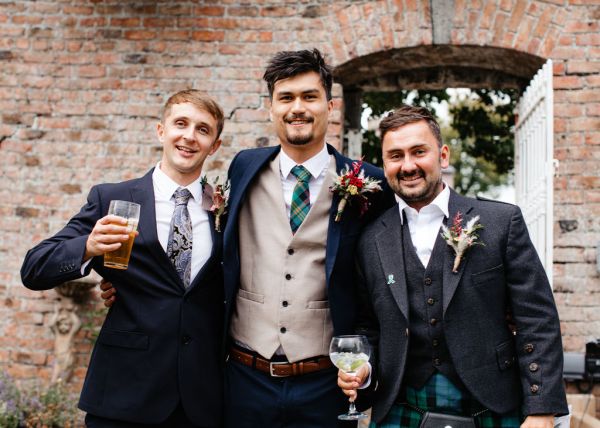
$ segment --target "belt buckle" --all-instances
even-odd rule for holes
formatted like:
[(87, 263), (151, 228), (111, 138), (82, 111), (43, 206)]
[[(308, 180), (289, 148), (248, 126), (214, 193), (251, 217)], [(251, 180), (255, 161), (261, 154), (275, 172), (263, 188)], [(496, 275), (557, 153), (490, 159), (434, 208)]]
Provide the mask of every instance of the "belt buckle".
[(274, 369), (274, 365), (289, 364), (289, 363), (284, 361), (280, 362), (276, 362), (270, 361), (269, 364), (269, 368), (270, 376), (275, 377), (287, 377), (290, 375), (279, 375), (275, 374)]

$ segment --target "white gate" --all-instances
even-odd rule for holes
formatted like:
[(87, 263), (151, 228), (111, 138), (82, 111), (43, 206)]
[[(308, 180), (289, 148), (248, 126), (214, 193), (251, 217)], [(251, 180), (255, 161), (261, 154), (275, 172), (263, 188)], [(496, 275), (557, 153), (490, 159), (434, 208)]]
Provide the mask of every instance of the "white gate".
[(517, 107), (518, 114), (515, 135), (515, 163), (516, 197), (517, 204), (521, 207), (531, 237), (552, 285), (553, 243), (553, 184), (554, 170), (553, 147), (553, 87), (552, 83), (553, 73), (551, 60), (548, 60), (536, 74), (519, 101)]

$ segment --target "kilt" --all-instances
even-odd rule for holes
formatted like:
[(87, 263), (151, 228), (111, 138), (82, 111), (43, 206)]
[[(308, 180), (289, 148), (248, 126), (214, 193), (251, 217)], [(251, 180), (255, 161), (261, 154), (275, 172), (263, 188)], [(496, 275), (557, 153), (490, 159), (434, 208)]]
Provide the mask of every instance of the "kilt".
[[(428, 411), (465, 416), (475, 414), (484, 409), (469, 393), (456, 387), (442, 374), (436, 373), (429, 380), (424, 387), (418, 390), (410, 387), (403, 387), (400, 396), (404, 397), (403, 401), (412, 406)], [(394, 404), (385, 419), (379, 424), (371, 423), (369, 428), (418, 428), (422, 417), (421, 413), (411, 407), (401, 404)], [(475, 423), (478, 428), (518, 428), (522, 422), (518, 409), (510, 414), (498, 415), (488, 410), (475, 417)]]

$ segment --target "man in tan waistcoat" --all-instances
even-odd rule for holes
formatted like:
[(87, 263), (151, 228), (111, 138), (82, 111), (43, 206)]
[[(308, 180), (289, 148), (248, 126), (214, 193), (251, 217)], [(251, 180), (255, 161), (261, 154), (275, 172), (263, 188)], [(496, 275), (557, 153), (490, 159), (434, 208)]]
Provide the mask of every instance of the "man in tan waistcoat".
[[(357, 239), (364, 225), (393, 203), (392, 195), (383, 184), (385, 191), (368, 194), (368, 210), (362, 214), (359, 204), (348, 205), (339, 220), (335, 220), (340, 198), (329, 190), (336, 176), (353, 161), (344, 157), (325, 141), (329, 115), (333, 108), (331, 93), (332, 73), (319, 51), (315, 49), (277, 53), (270, 61), (263, 77), (268, 86), (271, 103), (271, 117), (280, 145), (242, 151), (232, 161), (229, 173), (231, 188), (228, 217), (224, 233), (224, 268), (227, 330), (226, 403), (226, 427), (331, 427), (337, 425), (337, 416), (347, 409), (346, 399), (336, 385), (337, 371), (328, 358), (329, 343), (333, 335), (353, 334), (356, 301), (353, 272), (353, 257)], [(363, 164), (365, 175), (383, 181), (383, 173), (372, 165)]]

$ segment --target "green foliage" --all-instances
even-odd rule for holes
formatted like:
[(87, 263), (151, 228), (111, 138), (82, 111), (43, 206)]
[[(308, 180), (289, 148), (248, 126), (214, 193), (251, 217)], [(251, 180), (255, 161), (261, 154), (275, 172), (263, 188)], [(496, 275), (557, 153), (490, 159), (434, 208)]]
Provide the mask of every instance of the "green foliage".
[(504, 91), (479, 89), (472, 91), (472, 97), (451, 106), (449, 111), (452, 116), (452, 127), (458, 132), (458, 137), (462, 142), (462, 150), (472, 157), (485, 160), (495, 165), (495, 171), (500, 175), (505, 174), (512, 170), (514, 165), (514, 124), (515, 120), (514, 111), (518, 94), (516, 90), (508, 90)]
[[(478, 89), (469, 91), (468, 95), (453, 101), (446, 90), (427, 91), (423, 90), (403, 90), (393, 93), (383, 93), (379, 92), (367, 93), (363, 95), (364, 107), (372, 110), (371, 115), (377, 118), (401, 104), (419, 105), (430, 110), (440, 123), (440, 119), (436, 112), (435, 105), (445, 100), (449, 105), (450, 122), (449, 126), (441, 126), (445, 143), (451, 147), (451, 164), (455, 169), (454, 189), (459, 193), (467, 195), (475, 195), (481, 192), (487, 192), (496, 187), (509, 183), (514, 163), (514, 113), (518, 92), (514, 90), (498, 90)], [(363, 130), (363, 138), (362, 151), (365, 161), (382, 166), (381, 153), (381, 141), (374, 130)]]
[(19, 390), (13, 380), (5, 372), (0, 372), (0, 427), (15, 428), (21, 427), (28, 428), (40, 427), (59, 428), (67, 428), (77, 426), (79, 422), (79, 416), (76, 407), (77, 400), (75, 395), (68, 392), (64, 384), (60, 382), (43, 388), (38, 384)]

